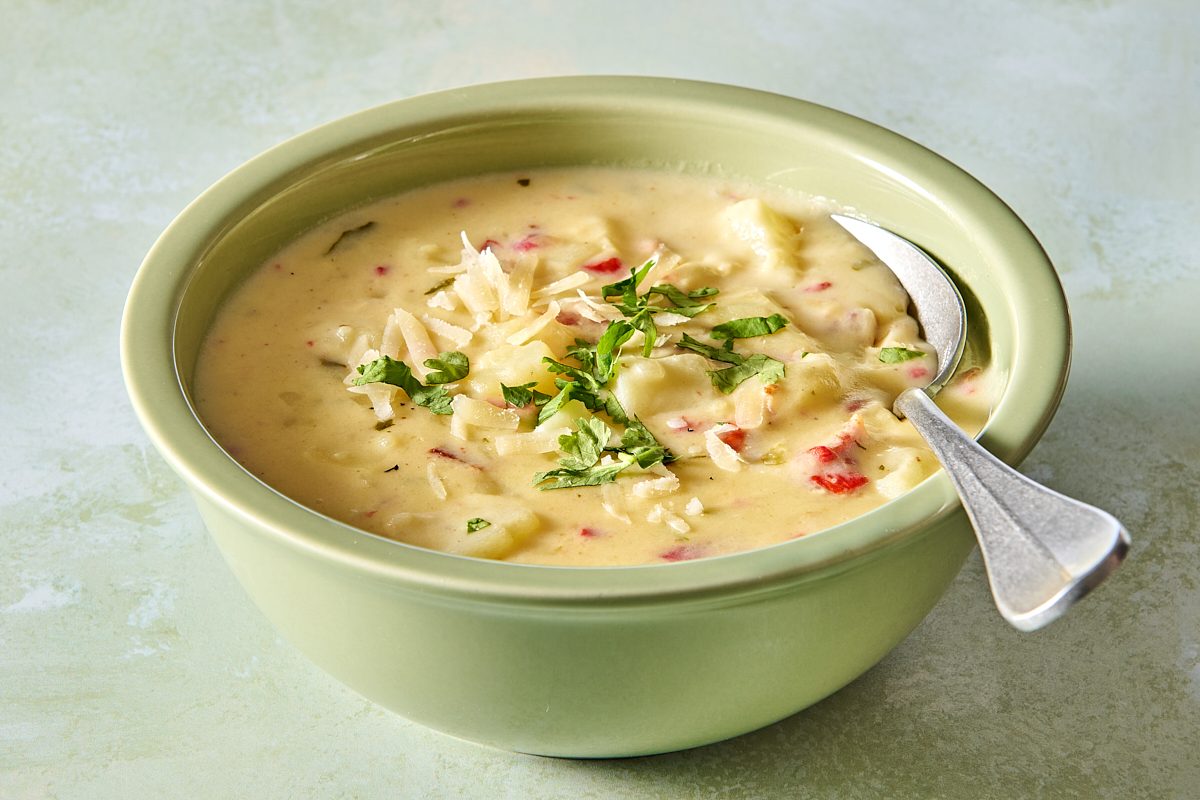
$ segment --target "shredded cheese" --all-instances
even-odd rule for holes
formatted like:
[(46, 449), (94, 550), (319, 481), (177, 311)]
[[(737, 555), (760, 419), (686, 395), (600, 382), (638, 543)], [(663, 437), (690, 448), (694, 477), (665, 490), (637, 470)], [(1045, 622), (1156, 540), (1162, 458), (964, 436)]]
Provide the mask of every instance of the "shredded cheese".
[(559, 280), (549, 283), (532, 294), (535, 299), (549, 298), (578, 288), (592, 281), (592, 276), (585, 271), (580, 270)]
[(490, 403), (476, 399), (466, 395), (458, 394), (453, 397), (451, 404), (453, 411), (453, 420), (460, 420), (463, 424), (492, 429), (511, 430), (517, 430), (521, 419), (515, 410), (498, 408)]
[(560, 307), (557, 301), (551, 300), (546, 311), (524, 327), (507, 337), (506, 341), (511, 345), (517, 346), (527, 343), (560, 314)]
[(447, 491), (436, 464), (432, 461), (427, 464), (426, 474), (428, 482), (435, 496), (440, 500), (445, 500), (447, 497)]
[(706, 431), (704, 435), (707, 453), (717, 467), (727, 471), (736, 472), (741, 470), (744, 460), (735, 450), (719, 438), (719, 434), (739, 429), (735, 426), (725, 422)]
[(462, 347), (470, 343), (473, 338), (473, 333), (466, 329), (432, 316), (426, 315), (422, 319), (427, 327), (436, 334), (448, 340), (458, 347)]
[(668, 473), (668, 475), (658, 478), (643, 480), (634, 484), (631, 489), (633, 496), (640, 498), (645, 498), (668, 495), (678, 491), (680, 487), (680, 481), (676, 475)]
[(558, 438), (570, 433), (570, 428), (564, 426), (551, 428), (542, 427), (529, 432), (499, 435), (493, 440), (498, 455), (503, 456), (522, 454), (549, 453), (557, 450), (559, 445)]
[(410, 366), (415, 374), (423, 381), (432, 370), (425, 366), (424, 362), (429, 359), (436, 358), (438, 354), (429, 337), (428, 332), (419, 320), (406, 310), (396, 306), (388, 323), (394, 323), (398, 328), (413, 362)]
[(444, 290), (438, 290), (426, 303), (428, 307), (437, 308), (448, 311), (455, 311), (458, 307), (458, 303), (455, 297)]
[(601, 485), (601, 492), (602, 506), (606, 512), (618, 520), (626, 524), (633, 524), (627, 512), (626, 496), (619, 484), (614, 482)]

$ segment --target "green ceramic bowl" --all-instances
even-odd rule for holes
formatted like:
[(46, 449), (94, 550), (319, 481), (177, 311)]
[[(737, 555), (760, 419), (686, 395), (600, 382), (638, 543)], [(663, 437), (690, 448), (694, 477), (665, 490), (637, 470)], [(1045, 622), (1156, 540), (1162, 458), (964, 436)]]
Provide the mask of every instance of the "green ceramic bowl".
[(1010, 464), (1020, 459), (1042, 434), (1061, 396), (1068, 364), (1069, 324), (1060, 284), (1035, 238), (1001, 201), (963, 171), (913, 142), (856, 118), (794, 99), (726, 86), (650, 78), (585, 77), (520, 81), (441, 92), (376, 107), (294, 138), (234, 170), (185, 209), (150, 251), (132, 287), (123, 322), (122, 355), (128, 391), (151, 440), (193, 491), (203, 518), (233, 571), (262, 611), (296, 647), (351, 688), (413, 720), (466, 739), (529, 753), (586, 757), (646, 754), (696, 746), (751, 731), (816, 703), (873, 666), (914, 628), (944, 592), (974, 543), (949, 481), (941, 473), (878, 510), (817, 535), (754, 551), (685, 563), (615, 568), (562, 568), (495, 563), (428, 551), (367, 534), (312, 512), (260, 483), (218, 447), (198, 420), (189, 398), (198, 345), (219, 304), (247, 273), (292, 237), (351, 206), (432, 182), (492, 171), (567, 165), (631, 165), (746, 178), (834, 198), (923, 245), (949, 265), (972, 300), (973, 340), (997, 368), (1002, 389), (980, 441)]

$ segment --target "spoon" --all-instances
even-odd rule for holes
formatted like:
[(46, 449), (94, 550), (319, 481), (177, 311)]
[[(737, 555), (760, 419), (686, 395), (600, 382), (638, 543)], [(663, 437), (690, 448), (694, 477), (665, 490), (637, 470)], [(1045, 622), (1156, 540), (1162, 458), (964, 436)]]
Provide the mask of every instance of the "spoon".
[(908, 418), (936, 455), (954, 485), (976, 533), (995, 603), (1002, 616), (1019, 631), (1034, 631), (1057, 619), (1118, 567), (1129, 549), (1130, 537), (1120, 522), (1107, 512), (1052, 491), (1003, 463), (961, 430), (934, 404), (932, 397), (949, 381), (961, 358), (966, 340), (966, 310), (960, 294), (946, 272), (915, 244), (874, 224), (835, 214), (831, 218), (876, 255), (897, 276), (916, 309), (926, 340), (936, 350), (938, 373), (925, 388), (908, 388), (897, 397), (892, 410), (901, 418)]

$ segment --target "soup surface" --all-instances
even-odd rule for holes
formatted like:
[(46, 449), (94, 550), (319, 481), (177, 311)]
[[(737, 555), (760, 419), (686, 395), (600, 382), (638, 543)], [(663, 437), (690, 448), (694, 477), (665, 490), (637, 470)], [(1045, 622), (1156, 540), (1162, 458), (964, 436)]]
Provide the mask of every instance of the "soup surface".
[[(864, 513), (916, 485), (939, 467), (914, 430), (889, 411), (898, 392), (928, 382), (937, 366), (894, 276), (828, 217), (834, 206), (790, 193), (677, 174), (596, 168), (497, 175), (426, 188), (358, 208), (301, 236), (258, 269), (224, 305), (204, 343), (195, 375), (195, 405), (214, 437), (255, 476), (306, 506), (360, 528), (415, 545), (472, 556), (561, 565), (608, 565), (678, 561), (744, 550), (810, 534)], [(978, 429), (987, 414), (987, 371), (969, 364), (938, 399), (965, 428)]]

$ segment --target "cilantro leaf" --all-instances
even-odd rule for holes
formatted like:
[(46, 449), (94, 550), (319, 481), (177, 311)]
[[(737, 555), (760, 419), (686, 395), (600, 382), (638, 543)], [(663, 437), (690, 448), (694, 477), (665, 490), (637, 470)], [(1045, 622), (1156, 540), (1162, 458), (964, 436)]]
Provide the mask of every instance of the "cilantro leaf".
[(616, 360), (620, 348), (633, 334), (635, 329), (632, 323), (622, 320), (618, 320), (610, 324), (596, 345), (594, 368), (595, 376), (601, 384), (606, 384), (611, 378), (615, 370)]
[(581, 384), (577, 382), (570, 382), (564, 381), (558, 393), (541, 406), (538, 415), (536, 425), (540, 425), (555, 415), (569, 402), (574, 399), (578, 399)]
[[(620, 338), (620, 344), (628, 339), (626, 324), (644, 335), (642, 357), (649, 357), (658, 337), (658, 330), (654, 320), (654, 314), (668, 311), (692, 317), (708, 309), (712, 303), (696, 303), (697, 299), (715, 295), (718, 290), (708, 286), (688, 293), (668, 283), (652, 286), (645, 295), (639, 296), (636, 290), (639, 284), (658, 261), (656, 254), (637, 269), (631, 270), (631, 275), (622, 281), (604, 286), (601, 291), (601, 296), (619, 310), (629, 322), (612, 322), (604, 334)], [(651, 300), (655, 295), (665, 297), (671, 306), (652, 305)], [(597, 371), (597, 376), (605, 383), (612, 376), (610, 371)], [(620, 301), (611, 301), (612, 297), (619, 297)]]
[[(624, 470), (635, 465), (643, 469), (658, 463), (669, 463), (675, 459), (668, 449), (662, 446), (640, 420), (629, 420), (618, 447), (607, 447), (612, 430), (598, 418), (578, 420), (576, 433), (561, 435), (558, 442), (563, 453), (557, 469), (535, 474), (533, 484), (544, 490), (590, 486), (611, 482)], [(606, 463), (601, 459), (605, 451), (616, 453), (616, 458)]]
[(470, 534), (491, 526), (491, 522), (485, 519), (476, 517), (467, 521), (466, 526), (467, 533)]
[(620, 424), (628, 424), (628, 418), (626, 413), (615, 395), (607, 392), (603, 398), (603, 403), (602, 408), (614, 421)]
[(500, 383), (503, 398), (507, 404), (518, 408), (522, 408), (532, 403), (539, 407), (544, 406), (552, 397), (531, 387), (537, 386), (537, 382), (530, 382), (516, 387), (510, 387)]
[(354, 386), (372, 383), (383, 383), (397, 387), (404, 391), (415, 404), (428, 408), (433, 414), (446, 415), (452, 414), (451, 399), (447, 390), (441, 387), (431, 387), (422, 385), (416, 378), (407, 364), (393, 359), (387, 355), (357, 368), (359, 375), (354, 381)]
[(611, 435), (611, 429), (602, 421), (595, 418), (578, 420), (576, 433), (559, 436), (560, 448), (564, 454), (559, 460), (560, 468), (536, 474), (533, 481), (536, 485), (552, 481), (541, 489), (552, 489), (596, 485), (614, 480), (617, 474), (635, 461), (631, 456), (609, 464), (600, 464), (601, 457)]
[(732, 341), (727, 341), (725, 348), (719, 348), (708, 345), (697, 340), (685, 333), (680, 342), (676, 343), (678, 347), (696, 352), (708, 358), (736, 365), (740, 365), (745, 361), (745, 357), (731, 351)]
[(704, 287), (687, 293), (672, 284), (660, 284), (652, 287), (647, 291), (647, 297), (654, 295), (659, 295), (667, 299), (674, 306), (665, 310), (687, 316), (693, 317), (711, 307), (714, 303), (696, 303), (695, 300), (717, 294), (718, 290), (713, 287)]
[(457, 276), (452, 275), (436, 284), (424, 292), (424, 296), (432, 295), (448, 287), (453, 284)]
[(573, 434), (566, 434), (559, 437), (560, 449), (566, 454), (558, 461), (562, 467), (569, 470), (586, 470), (593, 466), (600, 460), (602, 453), (607, 446), (611, 431), (603, 421), (593, 417), (588, 419), (582, 419), (577, 422), (577, 432)]
[(657, 463), (670, 463), (676, 459), (672, 452), (662, 445), (658, 441), (639, 419), (634, 418), (629, 420), (620, 442), (620, 449), (633, 457), (640, 467), (645, 468)]
[(653, 313), (647, 306), (630, 318), (629, 324), (634, 328), (642, 332), (644, 337), (642, 357), (649, 357), (653, 349), (657, 336), (657, 327), (653, 319)]
[(726, 340), (756, 337), (774, 333), (788, 324), (788, 319), (777, 313), (767, 317), (751, 317), (731, 320), (715, 326), (711, 332), (713, 338)]
[(677, 343), (678, 347), (696, 352), (711, 359), (728, 363), (734, 366), (708, 372), (713, 385), (723, 393), (728, 394), (749, 377), (757, 375), (764, 384), (769, 385), (777, 382), (785, 376), (784, 363), (763, 354), (742, 355), (732, 351), (732, 339), (727, 339), (721, 349), (698, 341), (684, 333), (681, 341)]
[[(575, 367), (546, 357), (542, 359), (548, 370), (565, 377), (556, 379), (555, 384), (561, 391), (541, 407), (537, 422), (539, 426), (556, 413), (571, 400), (579, 400), (590, 411), (606, 411), (614, 421), (624, 424), (627, 419), (621, 405), (605, 386), (615, 369), (616, 357), (616, 347), (610, 350), (605, 342), (604, 367), (598, 366), (600, 355), (600, 345), (594, 347), (585, 341), (577, 339), (575, 345), (568, 349), (568, 354), (583, 366)], [(619, 329), (613, 336), (612, 343), (622, 340)], [(603, 369), (605, 373), (602, 378), (597, 375)]]
[[(641, 281), (658, 262), (658, 256), (654, 255), (639, 268), (631, 269), (631, 275), (624, 280), (602, 287), (601, 295), (605, 300), (613, 296), (621, 296), (623, 304), (634, 308), (628, 315), (636, 312), (638, 304), (637, 287)], [(614, 304), (621, 308), (620, 304)]]
[[(581, 348), (577, 347), (571, 350), (571, 355), (590, 366), (581, 368), (562, 363), (548, 357), (543, 357), (542, 361), (550, 372), (569, 377), (592, 393), (601, 389), (601, 384), (593, 373), (595, 358), (594, 354), (589, 351), (582, 351), (585, 357), (581, 359), (575, 354), (581, 352)], [(566, 382), (565, 379), (557, 379), (556, 384), (561, 389)]]
[(567, 355), (578, 361), (584, 371), (595, 374), (596, 370), (596, 348), (590, 343), (585, 340), (577, 338), (572, 346), (567, 348)]
[(598, 464), (586, 470), (578, 471), (562, 468), (539, 473), (534, 476), (534, 485), (544, 484), (547, 480), (551, 483), (537, 487), (546, 490), (601, 485), (615, 480), (618, 474), (634, 462), (629, 456), (608, 464)]
[(466, 355), (458, 351), (442, 352), (437, 358), (427, 359), (423, 364), (432, 371), (426, 375), (426, 381), (430, 384), (443, 384), (457, 381), (465, 377), (469, 371), (469, 361)]
[(771, 357), (761, 354), (754, 354), (745, 358), (742, 363), (724, 369), (711, 371), (708, 373), (714, 386), (725, 394), (729, 394), (739, 385), (753, 375), (758, 375), (763, 384), (768, 385), (775, 383), (782, 379), (785, 375), (783, 363)]
[(878, 357), (881, 362), (889, 364), (896, 364), (905, 362), (913, 359), (920, 358), (926, 355), (923, 351), (909, 349), (902, 347), (886, 347), (881, 349)]

